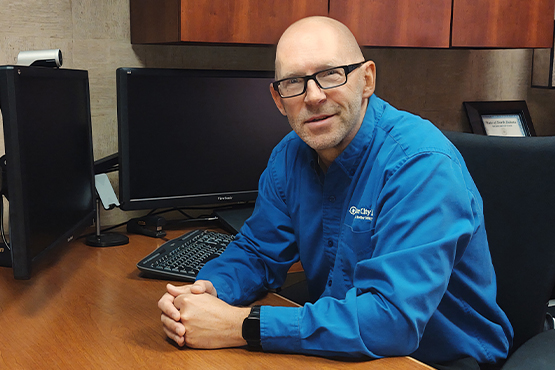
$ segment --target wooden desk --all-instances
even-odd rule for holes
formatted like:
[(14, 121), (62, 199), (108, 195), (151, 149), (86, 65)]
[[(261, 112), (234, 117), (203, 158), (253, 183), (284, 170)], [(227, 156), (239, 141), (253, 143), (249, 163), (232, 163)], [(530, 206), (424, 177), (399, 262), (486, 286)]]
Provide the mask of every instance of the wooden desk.
[[(359, 362), (343, 362), (309, 356), (251, 352), (243, 348), (216, 350), (179, 349), (167, 340), (162, 330), (157, 302), (165, 290), (166, 281), (141, 278), (135, 264), (164, 241), (130, 234), (130, 245), (105, 248), (96, 248), (85, 245), (81, 238), (68, 247), (55, 249), (34, 265), (31, 279), (26, 281), (14, 280), (11, 268), (0, 268), (0, 368), (11, 369), (232, 369), (284, 369), (428, 369), (430, 368), (408, 357)], [(270, 293), (259, 303), (274, 305), (290, 306), (295, 304)], [(169, 231), (168, 238), (176, 237), (185, 231)]]

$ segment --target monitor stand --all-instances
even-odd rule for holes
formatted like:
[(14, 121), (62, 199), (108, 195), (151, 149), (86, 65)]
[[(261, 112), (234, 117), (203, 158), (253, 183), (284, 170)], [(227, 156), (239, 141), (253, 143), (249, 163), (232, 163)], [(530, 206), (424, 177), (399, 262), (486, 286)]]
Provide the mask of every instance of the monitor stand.
[(105, 233), (101, 233), (100, 228), (100, 200), (98, 196), (96, 202), (96, 233), (87, 237), (86, 240), (86, 244), (90, 246), (97, 247), (107, 247), (123, 245), (129, 243), (129, 238), (125, 235), (118, 233), (107, 232)]
[(214, 211), (214, 213), (217, 217), (223, 229), (233, 234), (237, 234), (245, 222), (252, 214), (254, 210), (254, 204), (248, 204), (250, 205), (236, 206), (231, 208), (218, 210)]

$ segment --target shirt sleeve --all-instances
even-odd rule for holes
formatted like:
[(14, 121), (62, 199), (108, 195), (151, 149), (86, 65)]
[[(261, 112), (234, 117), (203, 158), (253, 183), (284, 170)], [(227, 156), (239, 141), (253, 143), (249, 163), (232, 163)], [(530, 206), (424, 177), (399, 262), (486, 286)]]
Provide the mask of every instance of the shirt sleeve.
[[(262, 345), (265, 350), (293, 352), (327, 356), (377, 357), (408, 355), (417, 349), (425, 327), (445, 294), (453, 268), (464, 252), (475, 231), (477, 220), (476, 205), (471, 193), (466, 187), (460, 166), (443, 153), (424, 153), (408, 159), (387, 177), (374, 206), (376, 221), (374, 229), (366, 231), (352, 229), (342, 234), (344, 244), (337, 256), (344, 264), (355, 263), (353, 283), (342, 297), (324, 296), (313, 304), (309, 303), (300, 308), (285, 308), (263, 307), (261, 314), (261, 329)], [(345, 278), (341, 267), (336, 265), (333, 275), (334, 283)]]
[(268, 166), (261, 176), (259, 183), (259, 192), (254, 210), (252, 215), (241, 229), (235, 240), (229, 245), (221, 256), (208, 262), (198, 274), (197, 279), (203, 279), (210, 280), (216, 288), (219, 298), (230, 304), (239, 305), (250, 303), (269, 290), (281, 287), (292, 264), (299, 260), (299, 255), (291, 222), (284, 199), (284, 194), (273, 179), (275, 174), (272, 156)]

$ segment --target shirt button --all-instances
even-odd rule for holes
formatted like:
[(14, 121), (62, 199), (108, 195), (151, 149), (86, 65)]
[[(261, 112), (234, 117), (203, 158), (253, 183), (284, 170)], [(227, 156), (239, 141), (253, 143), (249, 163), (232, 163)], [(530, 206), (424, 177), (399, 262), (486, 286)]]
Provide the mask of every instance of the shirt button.
[(329, 202), (334, 203), (336, 199), (335, 196), (331, 195), (333, 196), (331, 196), (328, 198)]
[(333, 246), (333, 240), (329, 239), (331, 240), (328, 240), (328, 246), (331, 247)]
[(330, 288), (332, 284), (332, 280), (330, 279), (328, 282), (328, 286), (330, 286)]

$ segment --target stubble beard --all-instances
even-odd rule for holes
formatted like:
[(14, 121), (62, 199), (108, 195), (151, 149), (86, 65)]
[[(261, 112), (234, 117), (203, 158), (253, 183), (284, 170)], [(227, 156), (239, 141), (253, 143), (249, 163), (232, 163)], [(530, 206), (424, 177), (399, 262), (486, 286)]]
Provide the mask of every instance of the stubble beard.
[[(360, 117), (361, 107), (357, 107), (351, 103), (348, 110), (343, 109), (339, 106), (335, 107), (329, 107), (308, 112), (301, 114), (294, 120), (289, 120), (291, 127), (297, 134), (308, 146), (317, 151), (339, 147), (344, 140), (351, 132), (356, 125)], [(304, 123), (308, 117), (316, 115), (330, 115), (336, 113), (334, 118), (338, 120), (334, 125), (324, 132), (315, 134), (311, 132), (306, 128)]]

